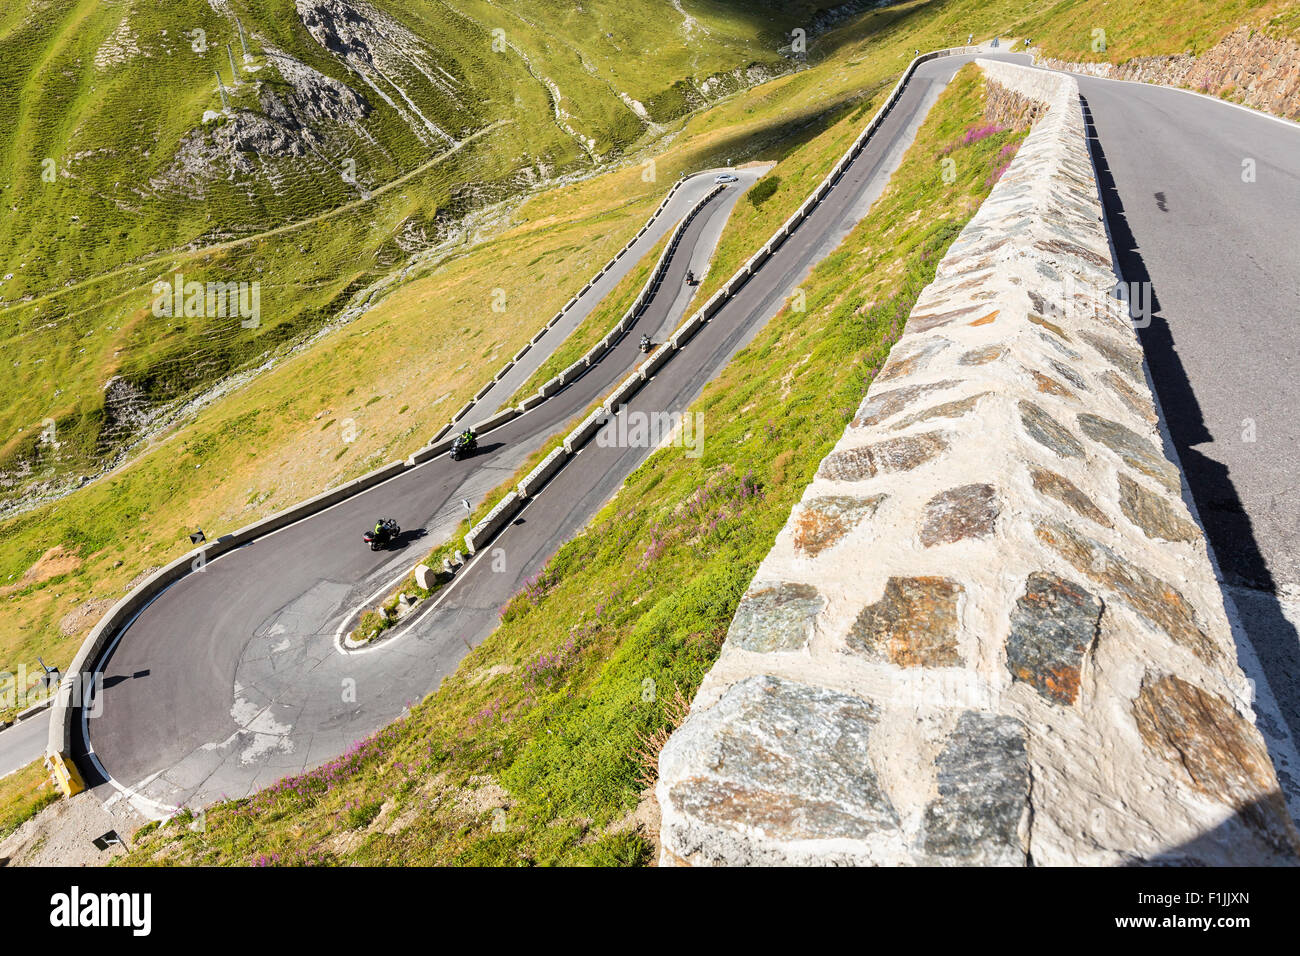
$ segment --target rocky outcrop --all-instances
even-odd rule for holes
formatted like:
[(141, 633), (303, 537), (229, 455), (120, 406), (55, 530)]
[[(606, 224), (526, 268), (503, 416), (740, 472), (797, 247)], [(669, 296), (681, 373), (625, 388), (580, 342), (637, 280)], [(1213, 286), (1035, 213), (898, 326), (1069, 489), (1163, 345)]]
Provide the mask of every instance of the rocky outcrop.
[[(298, 159), (331, 150), (331, 143), (352, 142), (365, 135), (361, 123), (372, 111), (366, 98), (339, 81), (274, 48), (265, 49), (266, 72), (250, 73), (247, 80), (255, 87), (258, 109), (236, 108), (191, 131), (182, 139), (171, 167), (151, 182), (153, 189), (184, 189), (202, 198), (208, 182), (237, 175), (246, 176), (256, 173), (262, 161), (291, 158)], [(326, 163), (313, 159), (321, 171), (327, 169)], [(284, 83), (266, 82), (277, 78)]]
[(1041, 115), (1007, 172), (947, 253), (853, 420), (797, 505), (740, 604), (718, 660), (660, 759), (663, 862), (691, 864), (815, 863), (973, 865), (1296, 862), (1300, 841), (1282, 803), (1202, 535), (1183, 502), (1178, 468), (1166, 457), (1137, 339), (1124, 306), (1110, 295), (1116, 282), (1074, 79), (1058, 74), (980, 60), (1012, 113), (1034, 100)]
[[(458, 138), (434, 122), (433, 115), (456, 115), (461, 104), (459, 80), (440, 66), (432, 47), (397, 20), (363, 0), (295, 0), (295, 8), (305, 29), (322, 48), (341, 59), (372, 91), (402, 117), (415, 135), (426, 145), (453, 144)], [(439, 106), (435, 113), (416, 104), (427, 99)]]
[(1290, 40), (1272, 38), (1249, 27), (1240, 27), (1200, 56), (1184, 54), (1168, 56), (1137, 57), (1120, 64), (1071, 62), (1053, 58), (1038, 58), (1037, 62), (1046, 67), (1098, 76), (1192, 89), (1291, 119), (1300, 119), (1300, 45)]

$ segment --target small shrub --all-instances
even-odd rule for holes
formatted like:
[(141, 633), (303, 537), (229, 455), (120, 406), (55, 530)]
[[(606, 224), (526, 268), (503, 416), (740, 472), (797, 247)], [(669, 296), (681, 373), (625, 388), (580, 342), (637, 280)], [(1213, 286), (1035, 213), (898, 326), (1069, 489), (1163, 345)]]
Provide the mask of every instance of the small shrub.
[(378, 815), (382, 806), (382, 801), (378, 800), (350, 807), (345, 813), (343, 822), (348, 829), (359, 830), (368, 827)]
[(772, 196), (778, 189), (781, 181), (779, 176), (769, 176), (762, 179), (749, 189), (746, 195), (749, 202), (756, 208)]

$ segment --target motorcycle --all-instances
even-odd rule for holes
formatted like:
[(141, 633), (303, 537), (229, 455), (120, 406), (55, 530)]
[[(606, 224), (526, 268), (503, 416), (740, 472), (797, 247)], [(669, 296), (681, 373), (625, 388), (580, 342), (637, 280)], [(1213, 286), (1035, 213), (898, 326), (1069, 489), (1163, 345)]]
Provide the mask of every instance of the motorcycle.
[(472, 433), (460, 435), (453, 443), (450, 452), (450, 457), (454, 460), (459, 460), (473, 454), (477, 449), (477, 441), (475, 436)]
[(363, 539), (369, 546), (372, 551), (377, 551), (396, 541), (401, 530), (397, 523), (394, 519), (384, 519), (378, 524), (376, 529), (367, 532), (363, 535)]
[(653, 349), (653, 344), (648, 335), (643, 334), (640, 339), (639, 344), (639, 349), (641, 353), (648, 353)]
[(691, 270), (688, 270), (686, 274), (686, 284), (690, 286), (698, 286), (699, 281)]

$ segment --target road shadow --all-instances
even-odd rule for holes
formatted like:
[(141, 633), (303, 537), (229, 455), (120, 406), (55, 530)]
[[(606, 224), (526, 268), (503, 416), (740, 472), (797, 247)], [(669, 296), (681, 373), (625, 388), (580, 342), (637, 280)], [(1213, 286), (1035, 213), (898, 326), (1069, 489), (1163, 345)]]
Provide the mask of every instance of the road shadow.
[[(500, 441), (489, 443), (479, 443), (476, 448), (473, 454), (457, 460), (463, 462), (471, 462), (476, 458), (504, 447), (505, 443)], [(445, 456), (450, 458), (449, 451)]]
[(104, 678), (103, 683), (103, 688), (107, 689), (127, 681), (150, 676), (150, 669), (139, 670), (130, 675), (116, 675)]
[(422, 528), (401, 531), (396, 538), (386, 546), (384, 550), (394, 551), (395, 550), (399, 551), (404, 549), (424, 537), (428, 534), (427, 530)]
[[(1214, 442), (1193, 387), (1179, 355), (1174, 331), (1162, 312), (1159, 296), (1127, 220), (1123, 204), (1092, 118), (1086, 96), (1079, 96), (1101, 196), (1120, 274), (1126, 283), (1145, 282), (1150, 292), (1150, 322), (1138, 334), (1172, 445), (1180, 461), (1203, 528), (1220, 568), (1220, 584), (1227, 607), (1240, 609), (1241, 619), (1232, 623), (1240, 661), (1245, 640), (1257, 656), (1294, 741), (1300, 741), (1300, 699), (1295, 680), (1300, 673), (1300, 636), (1283, 614), (1273, 578), (1227, 467), (1201, 453), (1196, 445)], [(1252, 592), (1248, 607), (1233, 599), (1227, 588), (1246, 588)], [(1268, 716), (1257, 712), (1262, 724)]]

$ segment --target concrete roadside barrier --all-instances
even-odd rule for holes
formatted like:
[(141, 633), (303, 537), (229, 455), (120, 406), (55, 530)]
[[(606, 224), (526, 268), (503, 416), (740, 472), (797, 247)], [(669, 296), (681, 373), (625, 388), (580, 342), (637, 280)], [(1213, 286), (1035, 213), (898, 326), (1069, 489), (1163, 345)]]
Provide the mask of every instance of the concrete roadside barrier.
[(584, 358), (580, 358), (567, 368), (562, 371), (557, 377), (561, 385), (570, 383), (580, 375), (587, 370), (588, 366)]
[(607, 413), (603, 406), (595, 409), (577, 426), (564, 439), (562, 447), (571, 454), (579, 448), (595, 433), (605, 420)]
[(508, 407), (482, 421), (473, 427), (476, 433), (481, 434), (488, 432), (506, 423), (519, 416), (519, 411), (514, 407)]
[(712, 317), (722, 307), (729, 295), (725, 287), (715, 292), (704, 304), (697, 313), (702, 319), (706, 320)]
[(668, 343), (674, 350), (678, 349), (703, 326), (703, 312), (696, 312), (681, 325), (670, 338)]
[(560, 469), (570, 453), (561, 445), (552, 450), (532, 471), (519, 482), (516, 489), (522, 497), (531, 497)]
[(612, 415), (619, 405), (625, 404), (630, 396), (640, 389), (644, 381), (639, 373), (633, 373), (611, 392), (603, 404), (604, 409)]
[(474, 526), (466, 535), (464, 539), (467, 551), (472, 555), (476, 553), (477, 549), (497, 534), (512, 518), (523, 502), (517, 491), (511, 491), (498, 502), (479, 523)]
[(647, 360), (641, 364), (638, 370), (638, 374), (643, 381), (647, 381), (670, 357), (675, 347), (668, 343), (664, 343), (653, 350)]

